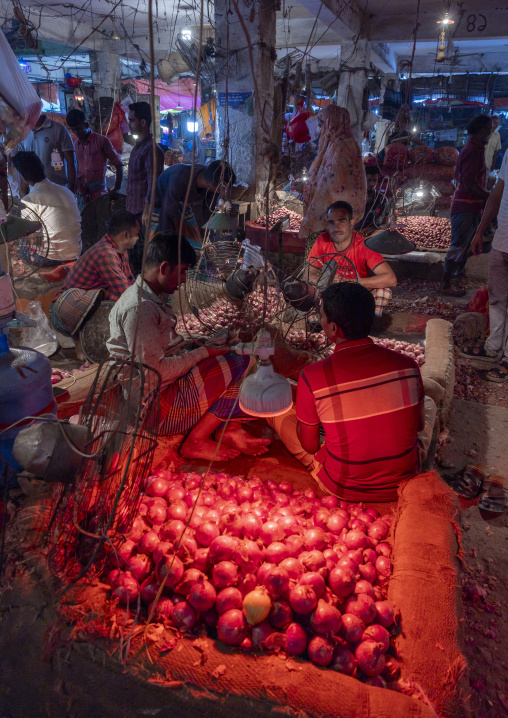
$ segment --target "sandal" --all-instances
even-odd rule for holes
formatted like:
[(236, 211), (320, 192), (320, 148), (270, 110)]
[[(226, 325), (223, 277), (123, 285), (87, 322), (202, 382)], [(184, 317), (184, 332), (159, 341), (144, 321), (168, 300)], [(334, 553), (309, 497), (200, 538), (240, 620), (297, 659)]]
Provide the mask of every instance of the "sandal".
[(508, 381), (508, 362), (504, 361), (505, 362), (501, 362), (499, 366), (494, 367), (490, 370), (484, 373), (484, 378), (489, 381), (497, 383), (504, 383)]
[(496, 357), (491, 357), (486, 353), (484, 345), (470, 344), (465, 346), (458, 350), (459, 355), (464, 357), (471, 358), (478, 360), (490, 361), (492, 362), (496, 361)]

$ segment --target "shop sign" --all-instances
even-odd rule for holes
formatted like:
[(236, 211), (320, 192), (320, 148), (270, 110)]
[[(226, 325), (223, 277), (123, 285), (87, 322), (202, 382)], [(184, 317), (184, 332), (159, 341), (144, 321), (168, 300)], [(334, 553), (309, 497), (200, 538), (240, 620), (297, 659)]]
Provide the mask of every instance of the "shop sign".
[[(245, 111), (245, 108), (248, 102), (252, 100), (253, 96), (253, 91), (248, 92), (232, 92), (224, 93), (222, 92), (218, 93), (220, 107), (225, 107), (227, 106), (233, 109), (241, 111)], [(248, 103), (252, 105), (252, 102)]]

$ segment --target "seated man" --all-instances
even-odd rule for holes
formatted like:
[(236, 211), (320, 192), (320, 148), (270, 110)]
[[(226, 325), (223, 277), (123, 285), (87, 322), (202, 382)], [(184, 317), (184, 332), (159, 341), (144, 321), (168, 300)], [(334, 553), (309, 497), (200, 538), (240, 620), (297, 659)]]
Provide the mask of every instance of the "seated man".
[(154, 210), (154, 222), (158, 222), (158, 229), (162, 231), (174, 231), (179, 232), (181, 217), (189, 183), (190, 187), (184, 221), (183, 233), (194, 248), (201, 248), (201, 235), (192, 211), (191, 205), (203, 202), (208, 191), (215, 192), (221, 183), (227, 184), (235, 181), (235, 175), (227, 163), (223, 169), (222, 162), (217, 160), (206, 166), (202, 164), (176, 164), (165, 169), (157, 180)]
[[(313, 476), (324, 490), (348, 501), (386, 502), (396, 500), (399, 483), (416, 475), (429, 447), (437, 407), (430, 398), (425, 397), (419, 367), (413, 359), (375, 344), (369, 336), (374, 317), (374, 300), (370, 292), (358, 284), (340, 283), (331, 285), (322, 293), (321, 324), (328, 338), (337, 345), (330, 357), (305, 367), (300, 376), (297, 389), (296, 411), (269, 420), (289, 450), (312, 471)], [(324, 442), (320, 447), (320, 427), (324, 428)]]
[[(183, 338), (176, 331), (177, 318), (167, 299), (185, 279), (185, 271), (196, 263), (195, 251), (184, 237), (181, 243), (181, 265), (178, 267), (178, 234), (171, 232), (156, 234), (148, 246), (144, 272), (116, 303), (110, 314), (110, 336), (107, 347), (112, 360), (126, 361), (132, 356), (157, 370), (162, 377), (160, 435), (187, 434), (179, 453), (188, 458), (224, 461), (243, 453), (253, 455), (266, 453), (269, 440), (253, 438), (239, 426), (238, 421), (247, 418), (238, 407), (239, 382), (250, 367), (250, 358), (232, 353), (228, 347), (219, 349), (205, 346), (187, 349)], [(224, 433), (219, 432), (220, 444), (211, 436), (225, 420), (230, 420)], [(141, 305), (138, 297), (141, 290)]]
[[(46, 178), (44, 167), (38, 156), (33, 152), (19, 151), (12, 159), (12, 163), (21, 177), (30, 187), (30, 192), (23, 199), (23, 204), (33, 210), (42, 221), (49, 236), (49, 249), (46, 258), (42, 253), (42, 248), (35, 246), (26, 248), (25, 254), (21, 259), (40, 267), (53, 267), (63, 263), (76, 260), (81, 252), (81, 216), (73, 193), (66, 187), (54, 183)], [(29, 219), (33, 219), (33, 215), (25, 211), (22, 215)]]
[(50, 306), (50, 320), (53, 328), (66, 336), (72, 336), (79, 359), (85, 359), (79, 342), (78, 333), (85, 321), (90, 318), (103, 299), (116, 301), (134, 281), (128, 258), (128, 251), (137, 241), (139, 230), (139, 223), (137, 217), (123, 208), (113, 214), (107, 224), (107, 233), (103, 238), (90, 248), (76, 261)]
[(366, 165), (365, 168), (367, 188), (367, 196), (364, 216), (355, 226), (355, 230), (360, 231), (364, 237), (368, 236), (388, 223), (388, 202), (383, 192), (376, 191), (379, 179), (379, 167), (376, 165)]
[[(328, 207), (327, 214), (328, 231), (318, 236), (307, 258), (313, 267), (321, 267), (327, 259), (326, 255), (341, 254), (350, 260), (356, 268), (360, 284), (370, 290), (375, 300), (375, 312), (377, 316), (381, 316), (392, 295), (390, 287), (396, 286), (397, 280), (393, 271), (381, 254), (367, 248), (364, 243), (364, 239), (354, 228), (352, 219), (353, 215), (353, 209), (346, 201), (336, 201)], [(343, 278), (353, 281), (357, 279), (352, 272)]]

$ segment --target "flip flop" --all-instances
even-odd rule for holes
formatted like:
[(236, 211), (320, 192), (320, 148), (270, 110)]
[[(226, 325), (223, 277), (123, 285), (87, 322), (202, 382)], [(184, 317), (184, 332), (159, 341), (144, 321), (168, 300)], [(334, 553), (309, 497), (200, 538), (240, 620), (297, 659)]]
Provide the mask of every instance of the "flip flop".
[(467, 466), (453, 474), (443, 475), (444, 479), (458, 496), (467, 499), (474, 499), (482, 493), (484, 484), (486, 477), (485, 473), (476, 466)]
[[(483, 378), (489, 381), (497, 383), (504, 383), (508, 381), (508, 362), (501, 362), (499, 366), (496, 366), (489, 370), (490, 371), (483, 372)], [(502, 371), (502, 367), (507, 371)]]
[(470, 358), (481, 361), (486, 361), (495, 362), (497, 359), (497, 357), (491, 357), (486, 353), (484, 345), (479, 346), (475, 344), (469, 344), (458, 350), (459, 355), (463, 357)]
[(507, 479), (499, 475), (491, 477), (485, 481), (483, 487), (485, 492), (481, 497), (478, 503), (478, 507), (482, 510), (495, 513), (502, 513), (508, 509), (508, 500)]

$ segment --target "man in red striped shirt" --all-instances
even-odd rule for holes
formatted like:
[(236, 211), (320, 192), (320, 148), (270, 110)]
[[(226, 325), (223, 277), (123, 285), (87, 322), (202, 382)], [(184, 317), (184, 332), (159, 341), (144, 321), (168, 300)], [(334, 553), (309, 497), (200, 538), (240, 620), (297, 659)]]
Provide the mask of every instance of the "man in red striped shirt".
[[(362, 501), (379, 502), (396, 500), (399, 483), (418, 474), (422, 457), (419, 443), (419, 432), (425, 430), (425, 405), (430, 402), (429, 409), (436, 409), (431, 400), (425, 399), (422, 379), (418, 365), (413, 359), (375, 344), (369, 336), (374, 317), (374, 298), (366, 288), (354, 283), (340, 283), (329, 286), (322, 294), (321, 323), (327, 337), (337, 345), (332, 355), (307, 367), (302, 371), (298, 384), (296, 405), (297, 433), (301, 449), (296, 451), (296, 436), (290, 437), (285, 430), (292, 424), (289, 415), (273, 425), (290, 451), (311, 469), (314, 476), (323, 489), (348, 501)], [(320, 426), (324, 429), (324, 443), (320, 446)], [(428, 447), (432, 433), (431, 428), (426, 443)]]

